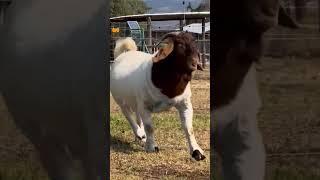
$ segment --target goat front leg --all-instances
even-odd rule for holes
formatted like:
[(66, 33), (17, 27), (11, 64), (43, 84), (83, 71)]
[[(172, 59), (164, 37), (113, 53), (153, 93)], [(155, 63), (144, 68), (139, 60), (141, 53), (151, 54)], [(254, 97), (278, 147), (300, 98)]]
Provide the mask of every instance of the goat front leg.
[(197, 142), (194, 135), (192, 122), (193, 120), (193, 109), (190, 97), (185, 100), (176, 106), (176, 107), (179, 112), (180, 117), (182, 125), (183, 128), (188, 142), (189, 146), (190, 153), (192, 157), (193, 158), (198, 161), (205, 159), (204, 152), (200, 147)]

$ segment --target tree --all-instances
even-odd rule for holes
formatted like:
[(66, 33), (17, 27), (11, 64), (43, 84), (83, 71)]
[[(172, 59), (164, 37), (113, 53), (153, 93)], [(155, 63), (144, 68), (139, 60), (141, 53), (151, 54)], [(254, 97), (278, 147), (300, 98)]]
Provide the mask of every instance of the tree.
[[(194, 8), (192, 7), (190, 1), (188, 5), (188, 6), (191, 10), (191, 12), (197, 12), (206, 11), (210, 11), (210, 0), (202, 0), (198, 6)], [(186, 24), (196, 23), (200, 23), (203, 21), (199, 20), (188, 20), (187, 19)], [(206, 20), (207, 22), (210, 21), (210, 18), (207, 18)]]
[(210, 11), (210, 0), (202, 0), (198, 7), (193, 10), (196, 11), (198, 12), (201, 11)]
[(145, 2), (142, 0), (111, 0), (111, 17), (126, 15), (141, 14), (145, 13), (151, 9), (151, 8), (147, 6)]

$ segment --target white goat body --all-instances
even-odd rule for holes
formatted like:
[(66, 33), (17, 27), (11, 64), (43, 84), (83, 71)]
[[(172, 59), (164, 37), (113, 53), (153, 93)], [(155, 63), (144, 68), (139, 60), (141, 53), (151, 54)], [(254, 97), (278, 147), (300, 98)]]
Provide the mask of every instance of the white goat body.
[[(152, 54), (145, 53), (134, 49), (125, 49), (123, 44), (129, 41), (118, 41), (114, 51), (119, 54), (115, 60), (114, 64), (111, 66), (110, 77), (110, 88), (112, 96), (120, 107), (130, 124), (136, 136), (147, 143), (145, 147), (147, 152), (158, 151), (158, 148), (153, 139), (153, 133), (151, 117), (151, 113), (160, 112), (174, 106), (178, 109), (184, 129), (187, 135), (187, 139), (189, 143), (190, 153), (193, 156), (194, 151), (198, 150), (200, 157), (196, 160), (201, 160), (205, 158), (203, 155), (203, 151), (196, 142), (192, 128), (192, 121), (193, 111), (191, 101), (191, 94), (190, 81), (187, 85), (183, 93), (173, 98), (170, 98), (163, 94), (160, 89), (155, 86), (152, 81), (152, 67), (154, 63), (152, 59), (156, 53)], [(136, 123), (131, 117), (134, 112), (136, 113)]]
[(144, 103), (140, 105), (145, 105), (152, 112), (159, 112), (171, 107), (187, 98), (191, 98), (190, 84), (189, 83), (183, 94), (171, 99), (161, 93), (160, 89), (159, 89), (153, 85), (151, 78), (152, 59), (153, 55), (146, 53), (138, 51), (130, 51), (122, 54), (118, 57), (112, 67), (110, 83), (110, 87), (112, 94), (115, 99), (123, 101), (132, 108), (136, 109), (139, 103)]

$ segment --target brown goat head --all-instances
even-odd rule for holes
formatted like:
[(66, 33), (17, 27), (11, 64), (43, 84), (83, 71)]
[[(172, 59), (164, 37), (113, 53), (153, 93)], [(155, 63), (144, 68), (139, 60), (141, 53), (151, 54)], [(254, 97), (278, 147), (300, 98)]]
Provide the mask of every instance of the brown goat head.
[(165, 35), (162, 39), (158, 45), (159, 49), (157, 53), (153, 58), (153, 61), (156, 62), (169, 58), (175, 66), (180, 67), (181, 67), (182, 70), (191, 72), (197, 70), (203, 70), (203, 69), (200, 63), (200, 54), (196, 44), (195, 40), (191, 34), (190, 33), (182, 32), (173, 32)]

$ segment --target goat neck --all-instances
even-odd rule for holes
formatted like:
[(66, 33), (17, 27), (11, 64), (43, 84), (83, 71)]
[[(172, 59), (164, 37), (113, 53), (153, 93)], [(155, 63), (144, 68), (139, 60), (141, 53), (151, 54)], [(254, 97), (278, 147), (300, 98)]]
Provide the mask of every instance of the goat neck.
[(170, 98), (173, 98), (183, 93), (187, 85), (191, 80), (192, 76), (192, 72), (181, 67), (178, 67), (175, 63), (175, 58), (173, 55), (169, 55), (168, 57), (160, 61), (156, 62), (153, 63), (152, 70), (151, 78), (154, 85), (161, 90), (162, 93)]

